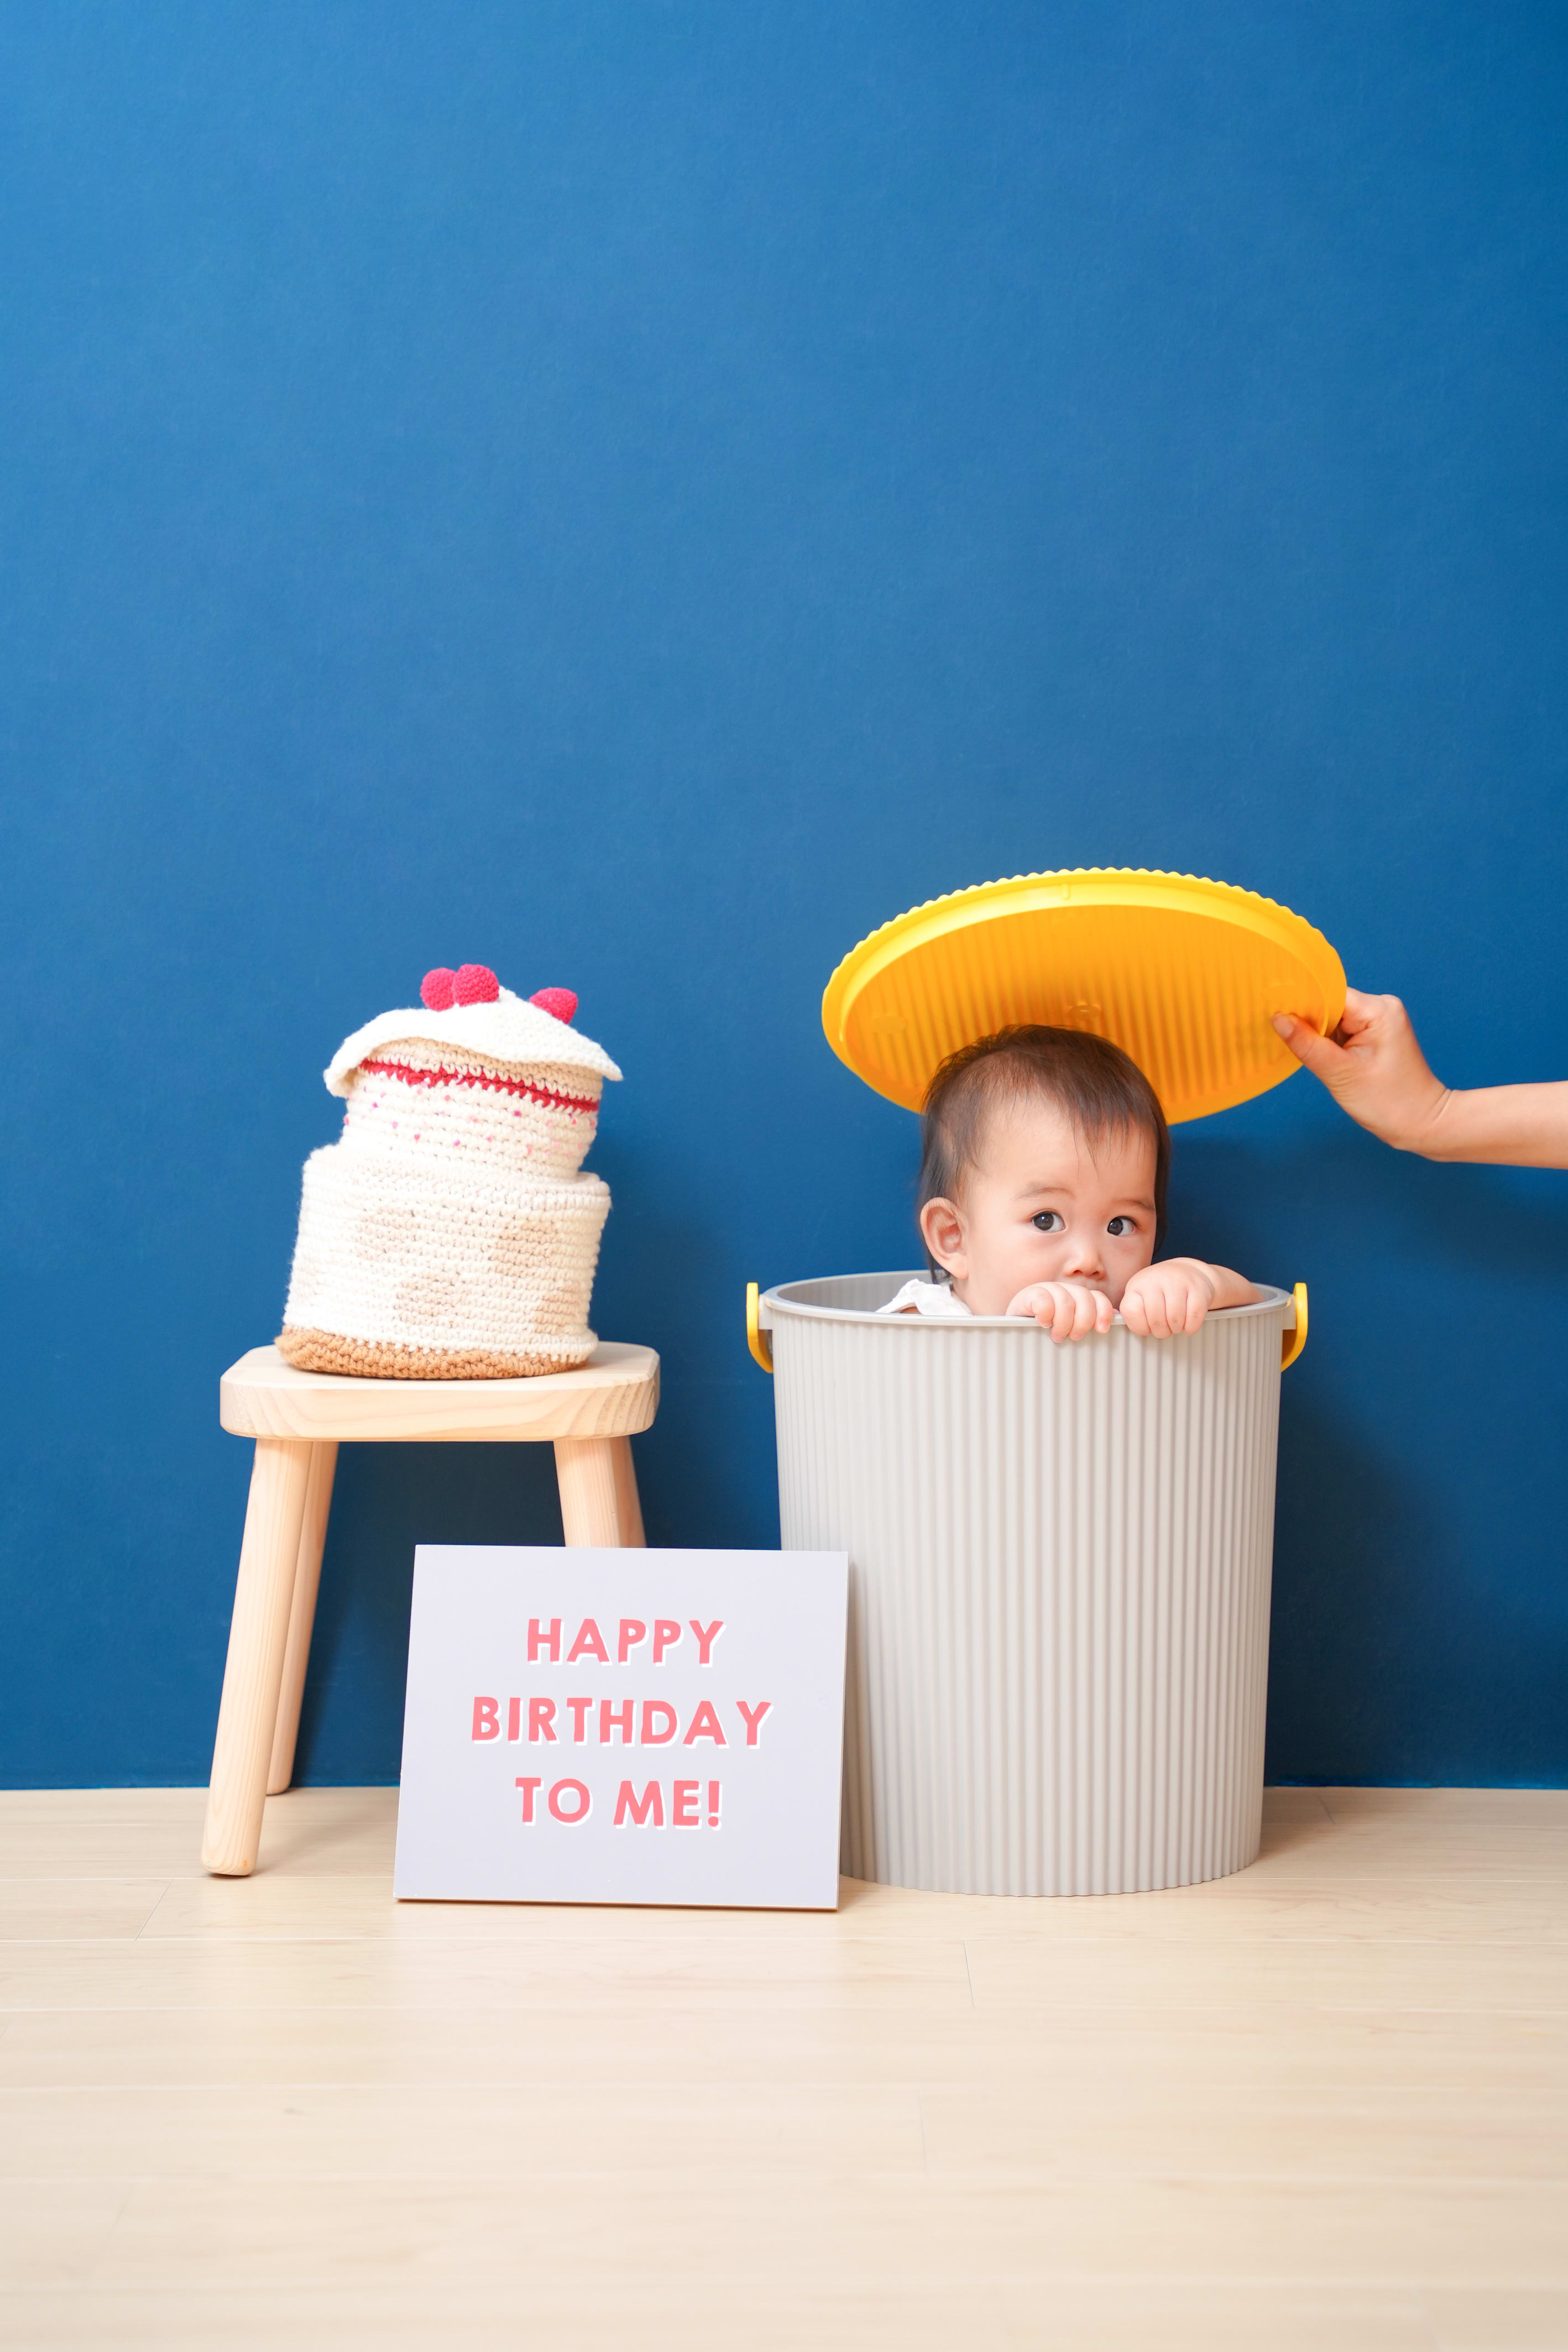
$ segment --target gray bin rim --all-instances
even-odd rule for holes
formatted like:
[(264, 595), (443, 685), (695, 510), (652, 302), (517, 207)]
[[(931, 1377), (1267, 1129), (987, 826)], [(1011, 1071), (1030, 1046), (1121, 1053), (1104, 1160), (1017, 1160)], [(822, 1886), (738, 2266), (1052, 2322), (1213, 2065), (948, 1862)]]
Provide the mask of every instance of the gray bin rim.
[[(762, 1293), (758, 1304), (758, 1327), (772, 1329), (774, 1316), (840, 1323), (878, 1325), (898, 1328), (900, 1320), (883, 1316), (879, 1307), (910, 1279), (929, 1279), (929, 1269), (916, 1267), (892, 1271), (808, 1278), (777, 1285)], [(1004, 1316), (963, 1318), (909, 1318), (909, 1327), (934, 1332), (961, 1333), (967, 1330), (999, 1329), (1046, 1338), (1039, 1326), (1030, 1318)], [(1230, 1321), (1275, 1314), (1282, 1307), (1288, 1310), (1285, 1330), (1295, 1327), (1296, 1305), (1293, 1293), (1258, 1282), (1260, 1298), (1245, 1306), (1214, 1310), (1214, 1316)], [(831, 1306), (818, 1295), (839, 1287), (862, 1289), (868, 1284), (887, 1285), (883, 1298), (876, 1307)], [(1119, 1311), (1112, 1318), (1112, 1328), (1127, 1328)]]

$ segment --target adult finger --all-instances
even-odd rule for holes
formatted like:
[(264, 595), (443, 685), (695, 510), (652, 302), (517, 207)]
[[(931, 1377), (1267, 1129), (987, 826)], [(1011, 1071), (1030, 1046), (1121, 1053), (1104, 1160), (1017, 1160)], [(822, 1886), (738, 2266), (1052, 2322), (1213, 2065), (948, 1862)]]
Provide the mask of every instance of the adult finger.
[(1403, 1007), (1397, 999), (1347, 988), (1344, 1007), (1335, 1035), (1355, 1037), (1373, 1024), (1380, 1015), (1391, 1011), (1403, 1012)]
[(1346, 1051), (1328, 1038), (1321, 1036), (1307, 1024), (1287, 1014), (1273, 1016), (1272, 1024), (1289, 1050), (1302, 1065), (1326, 1084), (1339, 1077), (1345, 1069)]

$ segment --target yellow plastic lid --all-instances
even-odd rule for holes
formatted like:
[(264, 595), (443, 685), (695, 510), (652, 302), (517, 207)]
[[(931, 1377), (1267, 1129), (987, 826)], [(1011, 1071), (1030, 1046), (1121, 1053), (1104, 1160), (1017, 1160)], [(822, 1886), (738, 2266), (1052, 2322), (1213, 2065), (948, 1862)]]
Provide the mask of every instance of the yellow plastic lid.
[(1197, 1118), (1250, 1099), (1291, 1076), (1299, 1066), (1271, 1025), (1270, 1015), (1285, 1011), (1325, 1034), (1338, 1025), (1345, 1000), (1345, 971), (1332, 946), (1304, 919), (1261, 895), (1213, 880), (1137, 869), (1079, 869), (996, 881), (934, 899), (895, 919), (860, 942), (833, 972), (823, 999), (824, 1029), (837, 1056), (879, 1094), (918, 1110), (935, 1071), (949, 1053), (1012, 1024), (1041, 1024), (1096, 1033), (1121, 1045), (1149, 1077), (1172, 1124)]

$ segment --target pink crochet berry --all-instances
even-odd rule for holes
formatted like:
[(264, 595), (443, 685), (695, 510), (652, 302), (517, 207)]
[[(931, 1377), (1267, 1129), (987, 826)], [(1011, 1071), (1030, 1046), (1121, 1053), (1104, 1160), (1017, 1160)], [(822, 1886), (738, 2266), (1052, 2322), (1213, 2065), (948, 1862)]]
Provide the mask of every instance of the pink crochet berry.
[(490, 969), (480, 964), (466, 963), (456, 972), (454, 993), (458, 1005), (494, 1003), (500, 999), (500, 985), (496, 975)]
[(570, 1024), (574, 1018), (578, 1003), (578, 998), (575, 992), (568, 989), (554, 987), (547, 987), (533, 993), (530, 999), (531, 1003), (563, 1023)]
[(421, 1002), (430, 1011), (444, 1011), (451, 1008), (455, 1000), (455, 991), (458, 976), (449, 968), (438, 967), (427, 971), (421, 984)]

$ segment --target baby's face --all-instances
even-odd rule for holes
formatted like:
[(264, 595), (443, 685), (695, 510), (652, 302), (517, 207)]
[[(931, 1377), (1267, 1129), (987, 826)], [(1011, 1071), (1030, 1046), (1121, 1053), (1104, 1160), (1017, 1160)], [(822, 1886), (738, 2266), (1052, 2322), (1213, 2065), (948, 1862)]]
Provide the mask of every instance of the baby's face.
[(952, 1276), (952, 1288), (974, 1315), (1004, 1315), (1019, 1290), (1040, 1281), (1082, 1281), (1119, 1305), (1131, 1276), (1152, 1263), (1155, 1239), (1155, 1142), (1145, 1132), (1110, 1130), (1091, 1151), (1061, 1110), (1048, 1101), (1026, 1100), (998, 1110), (985, 1129), (976, 1163), (966, 1171), (958, 1202), (928, 1203), (921, 1223), (931, 1253)]

